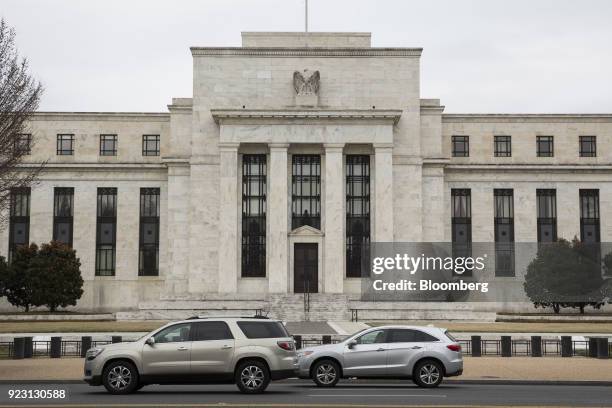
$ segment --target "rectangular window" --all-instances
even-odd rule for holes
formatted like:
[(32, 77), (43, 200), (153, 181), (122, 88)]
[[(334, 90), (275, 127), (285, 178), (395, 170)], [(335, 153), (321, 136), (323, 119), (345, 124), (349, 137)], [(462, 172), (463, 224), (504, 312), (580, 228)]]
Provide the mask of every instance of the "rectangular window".
[(469, 136), (452, 136), (452, 157), (469, 157)]
[(537, 157), (554, 157), (554, 136), (537, 136)]
[(117, 135), (113, 134), (111, 135), (100, 135), (100, 156), (117, 156)]
[(511, 157), (511, 136), (494, 136), (494, 153), (495, 157)]
[(139, 276), (159, 276), (159, 250), (160, 228), (160, 188), (140, 188), (140, 211), (139, 244)]
[[(472, 252), (471, 249), (472, 244), (471, 205), (471, 189), (451, 189), (451, 220), (452, 226), (451, 230), (452, 238), (452, 251), (453, 257), (470, 257)], [(471, 276), (471, 269), (463, 273), (464, 276)]]
[(74, 134), (57, 134), (57, 155), (74, 155)]
[(30, 210), (30, 202), (31, 190), (27, 186), (26, 188), (17, 188), (11, 189), (10, 194), (9, 225), (9, 246), (8, 261), (11, 261), (17, 247), (29, 244)]
[(15, 151), (20, 153), (23, 155), (31, 155), (31, 150), (32, 134), (18, 134), (14, 142), (14, 147)]
[(160, 156), (160, 135), (143, 135), (142, 148), (142, 156)]
[(557, 241), (557, 227), (556, 204), (556, 189), (537, 189), (536, 193), (537, 203), (537, 236), (538, 242), (545, 243)]
[(320, 229), (321, 200), (321, 168), (319, 155), (292, 155), (292, 229), (298, 228), (304, 225), (308, 225), (316, 229)]
[(248, 339), (282, 338), (289, 337), (289, 335), (282, 322), (251, 321), (238, 321), (237, 325)]
[(115, 272), (116, 234), (117, 210), (117, 188), (98, 188), (97, 193), (97, 215), (96, 238), (96, 261), (95, 272), (96, 276), (114, 276)]
[(599, 190), (595, 189), (580, 189), (579, 193), (580, 197), (580, 217), (581, 241), (585, 243), (600, 243), (600, 222), (599, 199)]
[(74, 188), (64, 188), (56, 187), (54, 190), (54, 206), (53, 229), (53, 240), (60, 242), (72, 247), (73, 243), (73, 219), (74, 211), (73, 207), (74, 199)]
[(362, 256), (369, 245), (370, 241), (370, 156), (366, 155), (346, 155), (346, 277), (360, 277), (365, 275), (365, 268), (363, 268)]
[(596, 136), (579, 136), (579, 147), (580, 157), (596, 157)]
[(267, 163), (265, 154), (253, 154), (251, 155), (243, 155), (242, 160), (242, 218), (241, 277), (266, 277), (266, 208), (267, 186)]
[(514, 248), (514, 221), (513, 198), (513, 189), (494, 189), (494, 230), (495, 242), (496, 276), (514, 276), (515, 271)]

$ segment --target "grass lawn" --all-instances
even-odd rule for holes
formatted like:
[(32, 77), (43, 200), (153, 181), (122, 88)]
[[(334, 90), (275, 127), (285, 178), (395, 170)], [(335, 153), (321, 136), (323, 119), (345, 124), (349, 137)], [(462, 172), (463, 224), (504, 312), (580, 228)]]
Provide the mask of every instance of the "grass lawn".
[(22, 322), (14, 321), (9, 322), (0, 322), (0, 333), (32, 333), (77, 332), (147, 332), (157, 328), (167, 323), (166, 321), (123, 321), (119, 322), (113, 321), (26, 321)]
[(608, 322), (499, 322), (485, 323), (469, 322), (465, 323), (445, 321), (391, 321), (389, 322), (367, 322), (372, 326), (378, 326), (388, 324), (423, 325), (433, 324), (434, 326), (447, 328), (449, 331), (458, 333), (463, 332), (472, 332), (476, 333), (481, 332), (508, 333), (574, 333), (578, 334), (597, 333), (612, 333), (612, 324)]

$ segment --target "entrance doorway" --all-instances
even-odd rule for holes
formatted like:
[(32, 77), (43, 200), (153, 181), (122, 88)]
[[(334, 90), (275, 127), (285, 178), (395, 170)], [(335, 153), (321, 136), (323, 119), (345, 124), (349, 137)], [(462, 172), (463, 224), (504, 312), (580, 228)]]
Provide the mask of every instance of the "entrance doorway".
[(318, 293), (318, 243), (294, 243), (294, 293)]

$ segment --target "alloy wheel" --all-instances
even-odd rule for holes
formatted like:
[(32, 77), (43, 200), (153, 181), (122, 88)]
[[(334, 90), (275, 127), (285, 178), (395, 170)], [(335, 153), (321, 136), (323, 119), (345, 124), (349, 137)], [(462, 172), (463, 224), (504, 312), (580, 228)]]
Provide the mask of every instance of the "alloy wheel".
[(254, 365), (249, 365), (244, 368), (241, 373), (241, 381), (245, 388), (251, 390), (255, 390), (259, 389), (262, 385), (264, 381), (264, 374), (263, 370), (259, 367)]
[(120, 391), (126, 389), (130, 384), (132, 380), (132, 374), (129, 368), (122, 365), (119, 365), (112, 368), (108, 373), (108, 382), (112, 388)]
[(317, 367), (316, 376), (318, 381), (323, 384), (327, 385), (333, 383), (336, 378), (336, 371), (334, 366), (330, 364), (322, 364)]
[(439, 380), (440, 376), (440, 372), (437, 366), (433, 364), (424, 364), (419, 371), (419, 376), (422, 382), (427, 385), (433, 385)]

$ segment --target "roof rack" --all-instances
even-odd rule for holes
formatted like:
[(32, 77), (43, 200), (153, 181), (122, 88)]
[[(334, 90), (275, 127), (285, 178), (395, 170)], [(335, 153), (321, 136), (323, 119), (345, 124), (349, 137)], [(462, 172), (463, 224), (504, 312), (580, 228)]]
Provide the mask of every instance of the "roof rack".
[(198, 315), (187, 318), (186, 320), (205, 319), (210, 319), (215, 318), (213, 319), (226, 318), (234, 318), (255, 319), (269, 319), (269, 317), (257, 314), (258, 315), (250, 316), (227, 316), (229, 315), (221, 316), (198, 316)]

